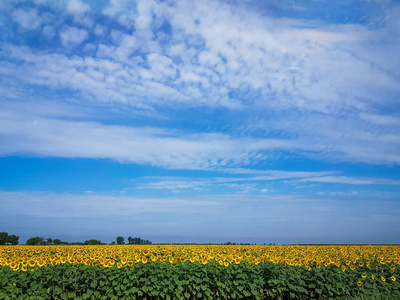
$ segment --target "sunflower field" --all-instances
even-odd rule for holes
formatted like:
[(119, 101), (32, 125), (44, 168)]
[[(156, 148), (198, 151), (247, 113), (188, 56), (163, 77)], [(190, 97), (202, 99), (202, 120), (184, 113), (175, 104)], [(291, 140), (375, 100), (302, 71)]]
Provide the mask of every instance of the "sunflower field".
[(100, 246), (0, 246), (0, 299), (281, 299), (400, 299), (399, 271), (400, 267), (400, 245), (298, 245), (276, 246), (242, 245), (102, 245)]

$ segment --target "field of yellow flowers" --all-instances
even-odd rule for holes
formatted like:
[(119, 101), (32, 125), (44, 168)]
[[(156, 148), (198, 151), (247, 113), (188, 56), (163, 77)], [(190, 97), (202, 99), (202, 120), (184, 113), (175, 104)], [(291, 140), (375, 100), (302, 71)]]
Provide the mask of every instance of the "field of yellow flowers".
[(102, 245), (100, 246), (0, 246), (0, 299), (84, 299), (334, 299), (344, 299), (348, 297), (368, 297), (372, 299), (378, 295), (390, 296), (392, 300), (400, 297), (399, 271), (400, 265), (400, 245), (306, 245), (270, 246), (250, 245)]

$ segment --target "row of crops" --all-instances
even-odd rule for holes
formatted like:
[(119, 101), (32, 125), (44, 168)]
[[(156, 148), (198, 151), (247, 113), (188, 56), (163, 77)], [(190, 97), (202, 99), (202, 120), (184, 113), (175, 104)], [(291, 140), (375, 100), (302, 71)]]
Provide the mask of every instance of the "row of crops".
[(400, 261), (400, 246), (391, 245), (339, 246), (272, 246), (180, 245), (106, 245), (102, 246), (0, 246), (0, 299), (283, 299), (400, 299), (399, 267)]

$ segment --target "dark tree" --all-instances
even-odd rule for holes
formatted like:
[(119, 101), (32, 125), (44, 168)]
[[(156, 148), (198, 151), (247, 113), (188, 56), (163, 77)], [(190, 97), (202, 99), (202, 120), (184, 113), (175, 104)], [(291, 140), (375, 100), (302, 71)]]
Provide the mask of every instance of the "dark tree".
[(116, 238), (116, 240), (117, 244), (125, 244), (124, 239), (124, 237), (120, 236)]
[(87, 240), (83, 243), (86, 245), (100, 245), (101, 243), (101, 241), (99, 240), (93, 239), (89, 239), (91, 240)]
[(18, 245), (19, 241), (19, 236), (17, 236), (13, 234), (11, 235), (9, 235), (7, 239), (7, 244), (16, 245)]
[(133, 237), (128, 237), (128, 244), (153, 244), (148, 240), (144, 240), (138, 237), (132, 238)]
[(54, 239), (53, 242), (54, 245), (60, 245), (62, 243), (60, 239)]
[(0, 232), (0, 245), (5, 245), (7, 243), (8, 237), (8, 233), (6, 232)]
[(46, 242), (44, 238), (42, 237), (33, 237), (31, 238), (26, 241), (26, 245), (46, 245)]

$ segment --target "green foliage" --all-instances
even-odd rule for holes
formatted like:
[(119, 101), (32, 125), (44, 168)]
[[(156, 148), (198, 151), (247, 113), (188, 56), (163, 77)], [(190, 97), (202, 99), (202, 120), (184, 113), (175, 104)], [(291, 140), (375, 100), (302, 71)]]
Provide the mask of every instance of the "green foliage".
[(19, 241), (19, 236), (17, 236), (13, 234), (11, 235), (9, 235), (7, 239), (7, 244), (14, 245), (18, 245)]
[(119, 235), (116, 239), (117, 244), (121, 245), (124, 244), (125, 244), (124, 239), (124, 237), (120, 236)]
[(101, 241), (99, 240), (93, 239), (89, 239), (91, 240), (87, 240), (83, 243), (86, 245), (100, 245), (101, 243)]
[(42, 237), (33, 237), (31, 238), (26, 241), (26, 245), (45, 245), (47, 244), (46, 240)]
[(138, 237), (133, 238), (129, 236), (128, 239), (128, 244), (143, 245), (148, 245), (153, 243), (151, 241), (142, 239)]
[(19, 240), (19, 236), (13, 235), (15, 234), (10, 235), (6, 232), (0, 232), (0, 245), (18, 245)]
[(8, 233), (6, 232), (0, 232), (0, 245), (5, 245), (7, 242), (8, 237)]
[[(145, 264), (139, 263), (131, 267), (123, 267), (119, 268), (115, 265), (109, 268), (94, 266), (64, 264), (32, 269), (28, 267), (27, 271), (14, 271), (6, 266), (0, 266), (0, 299), (157, 299), (278, 299), (282, 300), (295, 299), (400, 299), (400, 285), (398, 281), (383, 281), (379, 279), (365, 278), (361, 287), (357, 285), (362, 273), (367, 269), (375, 270), (375, 266), (360, 268), (354, 271), (343, 272), (334, 265), (322, 266), (318, 268), (291, 267), (280, 264), (266, 263), (252, 266), (245, 262), (238, 264), (231, 264), (227, 267), (212, 262), (205, 265), (186, 261), (173, 265), (157, 261)], [(392, 275), (398, 276), (398, 269), (392, 271), (388, 265), (382, 274), (388, 278)]]

